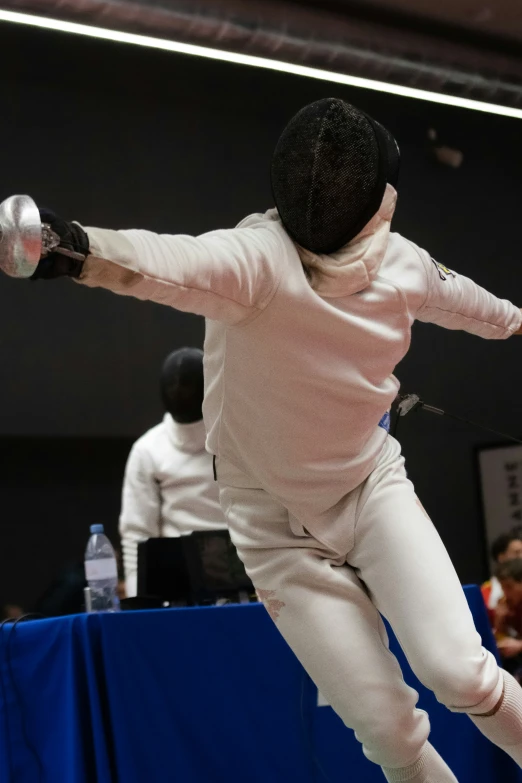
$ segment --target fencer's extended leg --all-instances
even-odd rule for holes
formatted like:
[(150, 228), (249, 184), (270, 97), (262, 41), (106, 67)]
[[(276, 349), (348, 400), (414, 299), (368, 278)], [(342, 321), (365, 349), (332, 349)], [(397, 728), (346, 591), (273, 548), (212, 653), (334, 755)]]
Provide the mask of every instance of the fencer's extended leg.
[[(416, 707), (418, 694), (404, 683), (398, 662), (388, 649), (386, 633), (381, 619), (354, 571), (345, 564), (346, 556), (337, 556), (309, 535), (292, 534), (286, 509), (260, 489), (221, 486), (221, 498), (234, 542), (265, 605), (280, 631), (317, 685), (347, 726), (354, 729), (367, 757), (383, 767), (390, 781), (406, 780), (418, 783), (455, 783), (455, 777), (427, 742), (429, 723), (427, 715)], [(436, 771), (436, 776), (426, 777), (428, 766)]]
[(522, 690), (511, 676), (499, 669), (494, 656), (483, 648), (457, 575), (439, 536), (415, 494), (412, 484), (406, 477), (399, 445), (390, 437), (379, 465), (362, 488), (355, 532), (355, 546), (347, 558), (366, 586), (374, 603), (391, 624), (417, 676), (451, 711), (467, 713), (481, 731), (522, 765)]

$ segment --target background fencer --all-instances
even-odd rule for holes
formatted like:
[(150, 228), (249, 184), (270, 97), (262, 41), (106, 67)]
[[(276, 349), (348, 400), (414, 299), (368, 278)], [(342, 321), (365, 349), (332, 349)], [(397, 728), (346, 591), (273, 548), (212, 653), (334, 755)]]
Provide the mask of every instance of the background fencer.
[(135, 442), (130, 452), (125, 471), (119, 527), (121, 537), (127, 597), (135, 596), (137, 591), (137, 544), (152, 537), (172, 538), (198, 531), (226, 529), (226, 524), (219, 502), (219, 493), (213, 474), (212, 457), (205, 449), (206, 434), (202, 411), (204, 391), (203, 366), (203, 352), (199, 349), (186, 347), (172, 352), (165, 358), (160, 375), (160, 388), (162, 401), (166, 412), (161, 422), (149, 430)]

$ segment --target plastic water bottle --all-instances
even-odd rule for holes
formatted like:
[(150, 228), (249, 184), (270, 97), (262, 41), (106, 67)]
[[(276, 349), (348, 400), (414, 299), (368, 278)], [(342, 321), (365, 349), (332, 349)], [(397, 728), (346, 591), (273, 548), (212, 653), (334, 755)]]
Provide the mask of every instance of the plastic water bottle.
[(85, 570), (86, 578), (90, 591), (90, 604), (89, 611), (98, 612), (117, 611), (119, 607), (119, 601), (117, 593), (118, 580), (116, 559), (114, 550), (109, 540), (105, 534), (103, 525), (95, 524), (90, 527), (91, 534), (85, 552)]

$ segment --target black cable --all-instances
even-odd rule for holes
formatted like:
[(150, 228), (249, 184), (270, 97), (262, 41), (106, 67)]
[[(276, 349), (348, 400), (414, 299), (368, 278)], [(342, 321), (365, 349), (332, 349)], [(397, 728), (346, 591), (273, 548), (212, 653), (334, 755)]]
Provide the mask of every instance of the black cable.
[[(395, 416), (396, 416), (392, 432), (391, 434), (395, 437), (398, 429), (399, 418), (408, 414), (416, 410), (424, 410), (440, 416), (445, 416), (474, 428), (485, 431), (516, 443), (522, 444), (522, 440), (511, 435), (486, 426), (482, 424), (448, 412), (442, 409), (426, 403), (420, 399), (417, 395), (410, 394), (397, 397), (393, 404), (398, 402)], [(401, 405), (411, 400), (411, 403), (401, 413)]]
[[(21, 622), (33, 619), (41, 619), (44, 615), (37, 613), (28, 613), (18, 618), (13, 622), (11, 627), (8, 632), (6, 644), (6, 659), (8, 671), (12, 688), (16, 698), (20, 716), (22, 732), (26, 746), (33, 756), (37, 764), (40, 783), (44, 782), (44, 769), (43, 764), (38, 754), (30, 741), (28, 736), (23, 707), (23, 701), (19, 690), (15, 683), (12, 664), (11, 651), (11, 640), (17, 625)], [(11, 764), (10, 776), (12, 779), (12, 757)]]
[[(513, 436), (496, 430), (485, 426), (481, 424), (468, 419), (466, 419), (444, 411), (442, 415), (446, 416), (457, 421), (464, 423), (471, 426), (499, 436), (512, 441), (519, 444), (522, 444), (522, 440)], [(422, 408), (427, 407), (423, 405)]]

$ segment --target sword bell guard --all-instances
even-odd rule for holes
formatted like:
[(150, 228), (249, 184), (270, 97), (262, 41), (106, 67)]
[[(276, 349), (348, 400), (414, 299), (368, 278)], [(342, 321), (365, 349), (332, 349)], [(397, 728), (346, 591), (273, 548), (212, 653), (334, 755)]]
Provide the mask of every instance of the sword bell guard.
[(17, 278), (29, 278), (34, 273), (42, 255), (42, 225), (38, 208), (32, 198), (26, 195), (14, 195), (3, 201), (0, 205), (0, 269), (8, 275)]

